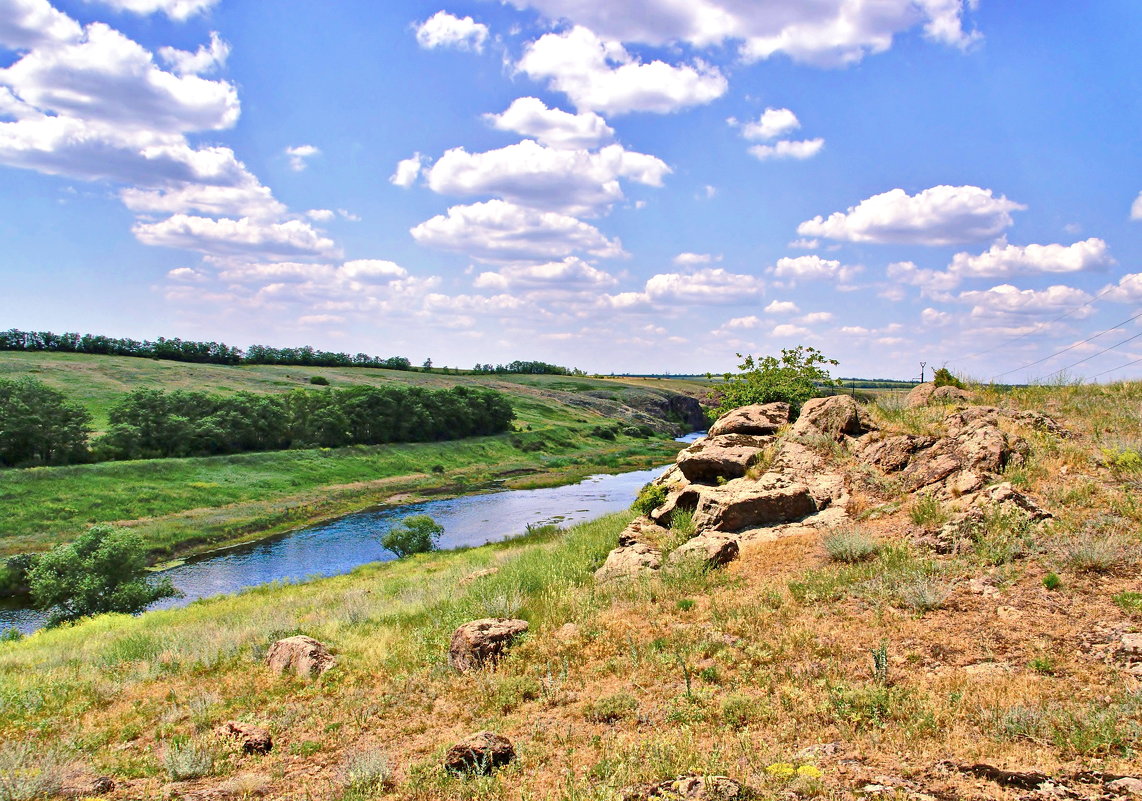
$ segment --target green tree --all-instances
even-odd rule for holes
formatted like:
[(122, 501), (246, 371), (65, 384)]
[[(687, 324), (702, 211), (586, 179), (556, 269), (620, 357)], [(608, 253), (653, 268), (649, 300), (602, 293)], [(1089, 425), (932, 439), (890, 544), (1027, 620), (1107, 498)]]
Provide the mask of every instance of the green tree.
[(176, 592), (168, 579), (148, 583), (146, 577), (146, 552), (141, 538), (132, 531), (107, 525), (96, 525), (70, 544), (58, 546), (42, 556), (28, 574), (28, 582), (34, 602), (40, 608), (50, 610), (49, 625), (56, 625), (88, 616), (111, 612), (130, 614), (141, 611), (156, 600), (174, 596)]
[(382, 538), (381, 543), (383, 547), (401, 558), (414, 554), (429, 552), (436, 549), (438, 540), (445, 529), (429, 515), (415, 515), (406, 518), (387, 532)]
[(87, 442), (91, 415), (81, 407), (68, 402), (63, 394), (32, 378), (23, 378), (15, 380), (0, 380), (0, 465), (11, 466), (33, 464), (65, 464), (84, 460), (87, 455)]
[(963, 382), (954, 375), (945, 367), (938, 368), (934, 375), (933, 381), (936, 387), (949, 386), (955, 387), (961, 389), (965, 388)]
[(805, 345), (789, 349), (783, 349), (780, 357), (768, 356), (758, 358), (736, 354), (742, 361), (738, 374), (724, 373), (724, 382), (717, 390), (718, 404), (713, 415), (718, 416), (741, 406), (783, 401), (790, 404), (795, 414), (804, 402), (817, 395), (822, 386), (836, 386), (837, 382), (830, 377), (827, 366), (839, 364), (836, 360), (827, 358), (817, 349)]

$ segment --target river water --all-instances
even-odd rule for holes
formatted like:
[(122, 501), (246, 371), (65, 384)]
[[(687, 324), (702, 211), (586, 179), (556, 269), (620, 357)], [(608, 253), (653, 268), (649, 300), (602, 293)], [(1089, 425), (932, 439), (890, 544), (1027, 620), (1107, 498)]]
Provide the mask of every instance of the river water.
[[(662, 473), (663, 467), (612, 475), (593, 475), (578, 483), (558, 487), (527, 490), (511, 490), (367, 510), (271, 538), (198, 556), (160, 574), (170, 579), (182, 596), (157, 602), (151, 609), (183, 606), (202, 598), (229, 593), (271, 582), (293, 582), (345, 573), (365, 563), (390, 560), (394, 556), (379, 545), (382, 535), (408, 515), (428, 514), (445, 528), (439, 544), (444, 549), (485, 544), (523, 534), (529, 526), (574, 524), (628, 508), (643, 485)], [(46, 614), (26, 607), (0, 607), (0, 632), (13, 627), (25, 634), (44, 626)], [(691, 442), (699, 433), (679, 439)]]

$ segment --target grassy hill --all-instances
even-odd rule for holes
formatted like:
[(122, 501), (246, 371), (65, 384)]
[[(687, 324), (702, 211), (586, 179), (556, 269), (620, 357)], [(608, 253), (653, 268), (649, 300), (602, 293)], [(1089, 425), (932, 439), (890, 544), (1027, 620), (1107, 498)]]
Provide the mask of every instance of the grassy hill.
[[(880, 552), (855, 565), (831, 555), (822, 530), (751, 540), (737, 561), (716, 572), (685, 564), (624, 584), (596, 586), (591, 577), (629, 518), (626, 514), (502, 544), (364, 567), (349, 575), (299, 585), (268, 587), (135, 618), (110, 616), (0, 646), (0, 754), (17, 780), (62, 776), (68, 768), (115, 779), (110, 798), (405, 799), (611, 801), (627, 786), (692, 773), (730, 775), (755, 799), (939, 799), (1110, 798), (1109, 781), (1138, 774), (1142, 740), (1142, 693), (1119, 642), (1142, 626), (1142, 505), (1139, 501), (1142, 384), (1027, 390), (981, 400), (1050, 413), (1071, 431), (1069, 436), (1012, 428), (1028, 438), (1028, 454), (1001, 475), (1054, 514), (1052, 522), (1029, 530), (996, 519), (962, 550), (943, 554), (922, 545), (918, 535), (946, 518), (953, 503), (906, 493), (865, 469), (853, 470), (854, 488), (876, 486), (881, 500), (854, 491), (852, 533), (877, 541)], [(459, 623), (488, 616), (523, 617), (530, 633), (494, 668), (463, 676), (446, 667), (450, 633)], [(485, 728), (511, 738), (519, 759), (490, 777), (455, 777), (440, 766), (445, 750), (463, 736)], [(271, 642), (301, 632), (329, 644), (339, 663), (314, 681), (272, 675), (261, 663)], [(945, 411), (885, 405), (870, 408), (883, 431), (917, 434), (938, 430)], [(266, 726), (275, 740), (269, 755), (245, 755), (212, 733), (226, 719)], [(934, 604), (905, 598), (891, 589), (909, 576), (940, 583)], [(839, 464), (849, 464), (843, 447), (830, 449)], [(1036, 791), (1045, 779), (1067, 789)]]

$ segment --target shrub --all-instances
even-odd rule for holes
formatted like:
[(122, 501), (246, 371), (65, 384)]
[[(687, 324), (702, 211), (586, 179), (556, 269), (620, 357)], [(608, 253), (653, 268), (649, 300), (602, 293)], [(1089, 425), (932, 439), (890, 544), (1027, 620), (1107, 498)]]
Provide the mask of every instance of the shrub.
[(43, 749), (30, 741), (22, 742), (14, 741), (0, 745), (0, 801), (28, 801), (55, 795), (62, 785), (64, 765), (57, 752)]
[(329, 386), (330, 383), (328, 379), (322, 376), (313, 376), (309, 378), (309, 384), (313, 385), (322, 386)]
[(897, 599), (901, 605), (920, 614), (937, 609), (943, 606), (952, 592), (952, 587), (937, 577), (927, 576), (919, 576), (900, 585), (897, 590)]
[(864, 561), (874, 557), (880, 552), (880, 545), (862, 532), (855, 529), (836, 530), (824, 537), (823, 543), (830, 558), (835, 561), (852, 564)]
[(1142, 593), (1131, 591), (1124, 591), (1113, 596), (1114, 603), (1127, 613), (1137, 615), (1142, 613)]
[(1066, 563), (1071, 569), (1081, 572), (1091, 572), (1098, 573), (1107, 572), (1111, 570), (1124, 560), (1125, 555), (1123, 545), (1116, 538), (1103, 538), (1105, 539), (1082, 541), (1069, 548), (1066, 554)]
[(651, 483), (644, 486), (640, 491), (636, 499), (632, 505), (632, 509), (644, 515), (648, 515), (656, 508), (665, 502), (667, 495), (666, 489), (662, 486)]
[(1057, 590), (1062, 584), (1062, 580), (1053, 570), (1043, 577), (1042, 582), (1044, 587), (1048, 590)]
[(962, 381), (955, 376), (944, 366), (936, 370), (933, 380), (936, 387), (949, 386), (955, 387), (960, 389), (964, 389), (964, 385)]
[(342, 772), (347, 788), (358, 793), (368, 793), (383, 790), (392, 784), (392, 770), (386, 755), (381, 750), (371, 749), (351, 754), (345, 763)]
[(633, 717), (638, 707), (636, 699), (628, 693), (619, 693), (601, 697), (595, 701), (588, 703), (584, 711), (584, 716), (588, 721), (603, 723), (614, 723), (627, 718)]
[(913, 503), (909, 510), (909, 516), (912, 522), (916, 525), (925, 527), (936, 528), (943, 526), (949, 519), (948, 513), (941, 502), (930, 494), (923, 494)]
[(168, 742), (162, 753), (163, 766), (172, 781), (181, 781), (203, 777), (212, 774), (214, 767), (214, 756), (210, 749), (203, 744), (183, 737), (177, 737)]
[(836, 360), (826, 358), (822, 353), (813, 347), (798, 346), (791, 349), (783, 349), (780, 357), (768, 356), (756, 359), (752, 356), (737, 354), (743, 360), (736, 375), (725, 373), (723, 383), (717, 388), (717, 407), (713, 413), (714, 418), (741, 406), (781, 401), (789, 403), (795, 414), (805, 402), (818, 394), (820, 386), (833, 386), (838, 383), (830, 377), (827, 366), (839, 364)]
[(436, 549), (438, 540), (445, 528), (428, 515), (415, 515), (406, 518), (387, 532), (381, 539), (382, 546), (393, 553), (400, 559), (414, 554), (430, 552)]

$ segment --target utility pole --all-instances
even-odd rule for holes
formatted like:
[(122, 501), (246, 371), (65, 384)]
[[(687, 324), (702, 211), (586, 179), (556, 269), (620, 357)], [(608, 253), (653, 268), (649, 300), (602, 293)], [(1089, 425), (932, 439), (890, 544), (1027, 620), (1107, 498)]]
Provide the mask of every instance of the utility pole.
[(924, 379), (926, 364), (925, 360), (920, 362), (921, 366), (920, 383), (924, 383)]

